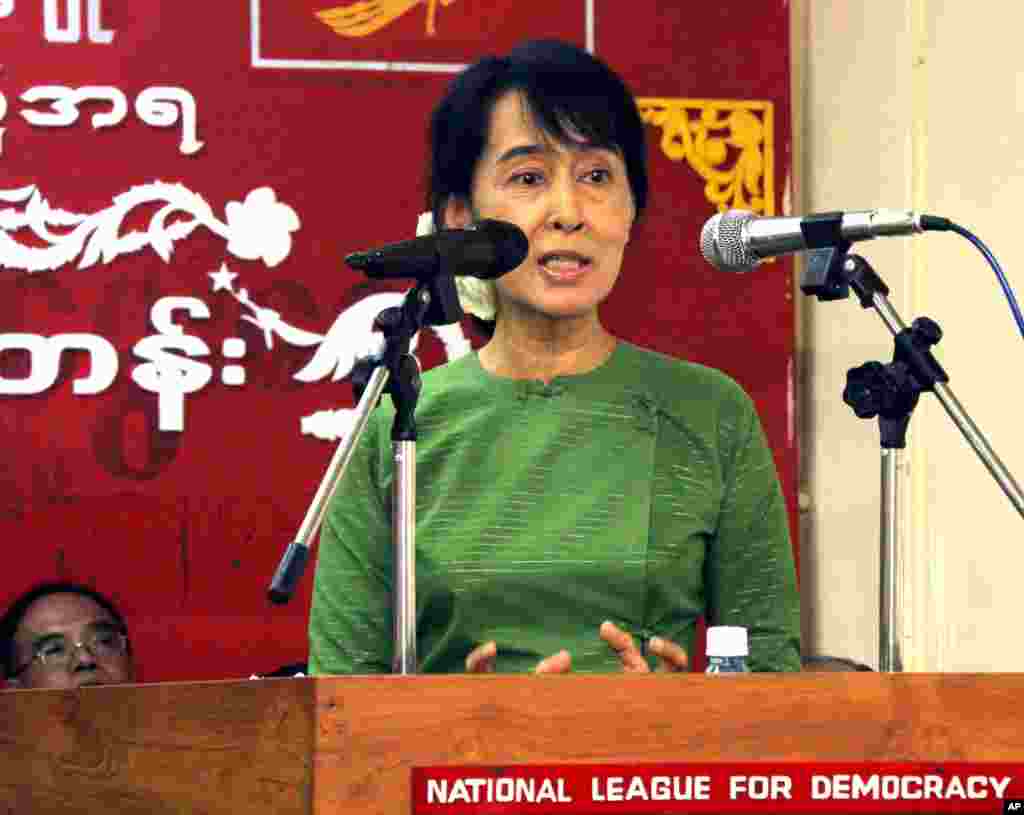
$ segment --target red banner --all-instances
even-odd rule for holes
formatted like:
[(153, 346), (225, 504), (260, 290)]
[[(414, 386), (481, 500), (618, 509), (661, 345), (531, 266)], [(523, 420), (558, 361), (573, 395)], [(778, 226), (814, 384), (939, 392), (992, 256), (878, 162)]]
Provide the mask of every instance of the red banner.
[(456, 70), (480, 57), (480, 42), (486, 42), (493, 53), (504, 53), (525, 39), (549, 36), (587, 46), (588, 19), (592, 18), (594, 0), (573, 0), (547, 6), (541, 16), (534, 5), (513, 0), (353, 0), (290, 0), (287, 4), (270, 0), (252, 0), (251, 13), (254, 25), (253, 64), (262, 67), (364, 70), (390, 70), (396, 61), (414, 70)]
[(1024, 763), (833, 762), (825, 763), (739, 763), (596, 764), (499, 767), (436, 767), (412, 769), (412, 815), (461, 815), (465, 813), (690, 813), (882, 813), (929, 812), (995, 813), (1015, 810), (1011, 800), (1024, 798)]
[[(789, 171), (788, 13), (784, 5), (725, 0), (710, 14), (660, 0), (567, 0), (561, 3), (467, 0), (241, 0), (207, 3), (92, 0), (0, 0), (0, 446), (0, 539), (20, 548), (0, 579), (0, 609), (36, 581), (60, 578), (88, 582), (113, 597), (127, 616), (142, 681), (240, 677), (306, 661), (311, 567), (286, 608), (268, 606), (265, 589), (285, 547), (293, 539), (352, 411), (351, 364), (372, 342), (372, 319), (407, 287), (402, 281), (371, 281), (342, 264), (346, 254), (412, 236), (422, 209), (426, 121), (457, 66), (530, 37), (552, 36), (587, 45), (621, 72), (642, 102), (652, 181), (652, 200), (631, 240), (626, 267), (601, 316), (622, 339), (727, 371), (751, 393), (763, 418), (796, 530), (797, 463), (791, 282), (786, 261), (755, 275), (723, 275), (699, 259), (700, 224), (723, 206), (779, 213)], [(467, 325), (423, 332), (416, 351), (426, 369), (480, 344)]]

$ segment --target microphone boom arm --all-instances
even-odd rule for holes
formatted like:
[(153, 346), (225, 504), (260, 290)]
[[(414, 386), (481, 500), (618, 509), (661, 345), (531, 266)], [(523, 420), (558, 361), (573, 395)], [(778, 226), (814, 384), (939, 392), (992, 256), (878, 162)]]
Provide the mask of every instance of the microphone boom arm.
[(1024, 492), (948, 386), (948, 377), (929, 349), (943, 337), (939, 325), (926, 317), (918, 318), (909, 329), (888, 299), (889, 288), (865, 259), (849, 253), (850, 243), (843, 241), (839, 245), (810, 251), (800, 282), (801, 291), (824, 302), (847, 298), (852, 287), (863, 308), (873, 308), (895, 338), (894, 361), (885, 366), (873, 361), (850, 371), (843, 398), (860, 418), (879, 418), (881, 453), (879, 670), (895, 672), (903, 671), (900, 630), (902, 603), (899, 565), (899, 456), (905, 445), (905, 433), (920, 392), (933, 391), (948, 414), (1020, 515), (1024, 518)]
[(441, 274), (418, 284), (408, 292), (401, 306), (381, 311), (373, 325), (385, 335), (385, 348), (382, 358), (359, 361), (352, 379), (359, 399), (353, 429), (338, 446), (301, 525), (295, 540), (288, 545), (268, 588), (268, 599), (277, 604), (286, 603), (291, 597), (306, 564), (314, 538), (321, 527), (332, 498), (343, 477), (357, 445), (382, 394), (389, 391), (395, 406), (395, 417), (391, 432), (395, 478), (392, 494), (392, 541), (394, 549), (393, 673), (414, 674), (417, 668), (416, 638), (415, 551), (415, 489), (416, 437), (415, 410), (421, 386), (419, 363), (410, 351), (412, 337), (425, 325), (437, 325), (457, 322), (463, 314), (451, 274)]

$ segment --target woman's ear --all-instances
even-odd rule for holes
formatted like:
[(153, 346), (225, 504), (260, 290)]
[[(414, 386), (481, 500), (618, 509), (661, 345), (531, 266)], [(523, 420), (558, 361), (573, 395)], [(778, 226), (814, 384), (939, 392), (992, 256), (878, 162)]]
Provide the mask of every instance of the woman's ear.
[(474, 221), (472, 209), (468, 201), (461, 197), (453, 195), (449, 197), (443, 211), (443, 223), (437, 228), (461, 229), (470, 225)]

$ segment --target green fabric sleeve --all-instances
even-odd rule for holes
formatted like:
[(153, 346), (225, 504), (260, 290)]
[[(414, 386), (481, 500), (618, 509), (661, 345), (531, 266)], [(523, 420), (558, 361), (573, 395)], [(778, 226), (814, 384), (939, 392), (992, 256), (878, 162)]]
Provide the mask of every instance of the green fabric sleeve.
[(309, 624), (310, 643), (309, 668), (310, 675), (383, 673), (390, 672), (392, 655), (391, 548), (390, 512), (387, 495), (380, 488), (381, 446), (380, 415), (378, 410), (372, 417), (331, 503), (321, 531)]
[(749, 651), (748, 666), (753, 671), (800, 671), (800, 611), (792, 548), (788, 528), (788, 517), (772, 454), (753, 404), (745, 393), (739, 392), (735, 417), (723, 418), (721, 448), (726, 483), (719, 528), (709, 546), (706, 563), (707, 616), (709, 625), (742, 625), (748, 629)]

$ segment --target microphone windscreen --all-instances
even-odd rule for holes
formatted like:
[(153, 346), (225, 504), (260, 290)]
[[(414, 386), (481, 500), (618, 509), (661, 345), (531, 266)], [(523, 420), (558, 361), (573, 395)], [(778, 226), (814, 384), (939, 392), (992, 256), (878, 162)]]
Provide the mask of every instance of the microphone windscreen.
[(401, 278), (430, 279), (439, 275), (470, 276), (482, 279), (494, 279), (513, 269), (523, 262), (528, 252), (529, 244), (525, 234), (513, 224), (497, 220), (481, 220), (466, 228), (448, 229), (370, 250), (353, 253), (345, 257), (346, 264), (365, 273), (368, 277), (380, 279)]
[(718, 213), (706, 221), (701, 233), (700, 247), (703, 257), (719, 271), (740, 272), (750, 271), (756, 266), (757, 260), (747, 246), (743, 238), (743, 226), (754, 217), (753, 213), (742, 210), (730, 210), (724, 213)]
[[(463, 241), (456, 266), (452, 271), (456, 275), (465, 274), (482, 279), (493, 279), (501, 276), (519, 266), (525, 259), (529, 250), (529, 242), (522, 230), (516, 225), (501, 220), (485, 219), (474, 223), (472, 231), (485, 238), (484, 240), (475, 239)], [(460, 267), (464, 267), (465, 271), (460, 271)]]

